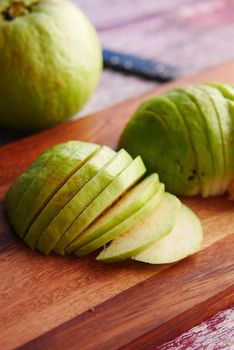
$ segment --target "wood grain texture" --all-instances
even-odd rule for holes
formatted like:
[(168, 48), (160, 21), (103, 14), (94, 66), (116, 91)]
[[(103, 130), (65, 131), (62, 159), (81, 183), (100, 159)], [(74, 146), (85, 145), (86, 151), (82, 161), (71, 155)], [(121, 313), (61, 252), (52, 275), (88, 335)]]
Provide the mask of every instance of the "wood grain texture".
[[(229, 287), (234, 277), (233, 261), (234, 257), (234, 237), (230, 237), (220, 241), (199, 253), (195, 256), (171, 267), (151, 277), (91, 310), (84, 313), (56, 329), (24, 346), (23, 349), (49, 349), (54, 347), (61, 350), (65, 344), (70, 350), (80, 348), (86, 350), (95, 349), (99, 350), (106, 349), (133, 349), (150, 350), (178, 332), (179, 334), (186, 329), (188, 325), (193, 325), (217, 311), (221, 307), (229, 305), (234, 289)], [(228, 258), (222, 256), (225, 250)]]
[[(119, 135), (126, 121), (137, 106), (147, 96), (143, 96), (97, 113), (79, 121), (67, 123), (1, 148), (0, 153), (0, 197), (1, 201), (0, 222), (0, 346), (1, 350), (22, 346), (27, 349), (65, 349), (115, 349), (126, 346), (133, 349), (147, 347), (147, 349), (168, 340), (234, 302), (232, 285), (234, 280), (233, 260), (234, 204), (223, 197), (203, 200), (199, 198), (182, 200), (195, 210), (203, 222), (205, 233), (205, 237), (202, 252), (175, 265), (151, 266), (131, 261), (105, 266), (90, 258), (78, 259), (74, 257), (62, 257), (53, 256), (46, 258), (39, 253), (31, 252), (23, 243), (18, 240), (9, 226), (4, 213), (3, 198), (10, 183), (38, 154), (52, 144), (72, 139), (81, 139), (116, 146)], [(164, 85), (160, 90), (184, 84), (213, 80), (234, 82), (234, 62), (230, 62), (190, 78), (185, 78), (172, 84)], [(154, 95), (154, 90), (148, 95)]]

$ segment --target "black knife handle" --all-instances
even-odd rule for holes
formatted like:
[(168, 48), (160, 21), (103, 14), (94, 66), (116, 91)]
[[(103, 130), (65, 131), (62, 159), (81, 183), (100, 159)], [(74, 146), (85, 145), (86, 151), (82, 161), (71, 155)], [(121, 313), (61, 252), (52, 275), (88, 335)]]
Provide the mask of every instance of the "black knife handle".
[(163, 82), (169, 81), (175, 79), (178, 75), (178, 70), (174, 67), (164, 63), (142, 58), (134, 55), (130, 55), (117, 52), (105, 49), (103, 49), (103, 54), (104, 66), (108, 68), (130, 74), (141, 76), (149, 79), (156, 80)]

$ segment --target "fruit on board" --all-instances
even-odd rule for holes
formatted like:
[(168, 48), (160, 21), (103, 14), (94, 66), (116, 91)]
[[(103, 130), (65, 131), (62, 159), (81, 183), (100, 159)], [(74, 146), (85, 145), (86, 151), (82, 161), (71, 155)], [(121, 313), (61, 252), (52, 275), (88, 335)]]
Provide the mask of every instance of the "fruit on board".
[[(134, 159), (123, 149), (118, 152), (113, 151), (109, 147), (77, 141), (71, 141), (52, 148), (40, 156), (26, 172), (30, 180), (27, 188), (21, 179), (28, 178), (21, 175), (13, 187), (22, 185), (23, 190), (15, 190), (18, 203), (13, 211), (14, 227), (17, 233), (22, 237), (22, 225), (25, 226), (25, 221), (30, 224), (24, 239), (28, 246), (33, 249), (37, 248), (46, 255), (53, 251), (63, 255), (74, 252), (77, 256), (81, 257), (109, 244), (98, 256), (97, 260), (105, 262), (113, 262), (134, 257), (144, 251), (171, 232), (180, 213), (181, 203), (175, 196), (164, 192), (165, 185), (160, 182), (157, 173), (140, 180), (147, 169), (139, 156)], [(14, 199), (14, 191), (11, 186), (6, 208), (11, 220), (9, 212), (14, 207), (11, 203)], [(187, 225), (195, 223), (194, 215), (190, 214), (186, 220)], [(180, 257), (193, 252), (188, 248)], [(18, 215), (22, 213), (24, 220)], [(171, 257), (175, 255), (173, 249)]]
[(198, 218), (189, 208), (184, 205), (182, 205), (177, 216), (175, 224), (173, 228), (167, 236), (156, 242), (151, 246), (137, 255), (131, 258), (142, 262), (153, 264), (162, 264), (175, 262), (193, 254), (199, 250), (203, 237), (203, 232), (201, 224)]
[(108, 209), (88, 228), (81, 233), (77, 238), (66, 250), (69, 254), (71, 248), (72, 250), (75, 243), (75, 250), (76, 250), (89, 243), (102, 235), (106, 232), (117, 226), (141, 208), (151, 198), (155, 191), (160, 185), (159, 178), (157, 174), (152, 174), (139, 183), (128, 191), (117, 201)]
[(61, 122), (77, 113), (87, 101), (96, 88), (102, 67), (102, 58), (100, 44), (95, 30), (84, 14), (71, 1), (65, 0), (6, 0), (0, 2), (0, 64), (1, 68), (0, 81), (0, 123), (1, 127), (18, 130), (35, 131), (49, 127)]
[(97, 256), (96, 260), (108, 263), (115, 262), (130, 258), (136, 255), (150, 246), (156, 241), (168, 235), (173, 227), (181, 205), (181, 202), (174, 196), (168, 193), (164, 193), (163, 197), (159, 204), (154, 209), (137, 224), (124, 232), (111, 242), (109, 246), (103, 249), (101, 253)]
[(132, 160), (131, 156), (124, 150), (120, 150), (99, 172), (78, 191), (66, 205), (50, 223), (46, 229), (39, 238), (37, 245), (37, 248), (45, 254), (49, 254), (62, 237), (67, 230), (88, 205), (92, 202), (115, 177), (124, 169), (128, 166)]
[[(119, 235), (129, 231), (143, 220), (149, 213), (153, 211), (153, 209), (157, 207), (161, 200), (164, 194), (164, 184), (159, 184), (156, 189), (154, 193), (143, 206), (127, 218), (121, 222), (105, 232), (99, 237), (98, 237), (87, 244), (78, 249), (75, 253), (79, 258), (90, 253), (105, 245), (119, 236)], [(155, 220), (155, 226), (158, 224)]]
[[(178, 117), (170, 107), (162, 109), (163, 102), (161, 96), (150, 98), (141, 105), (127, 124), (120, 137), (119, 146), (124, 148), (133, 156), (139, 154), (145, 163), (149, 173), (158, 172), (161, 181), (165, 183), (166, 189), (177, 195), (193, 196), (199, 193), (204, 197), (219, 195), (228, 191), (234, 179), (234, 149), (233, 145), (234, 135), (234, 89), (231, 85), (214, 83), (195, 86), (187, 86), (169, 91), (163, 95), (174, 105), (184, 122), (184, 133), (187, 133), (191, 147), (185, 147), (186, 144), (181, 136), (182, 132)], [(195, 185), (198, 179), (198, 186)]]

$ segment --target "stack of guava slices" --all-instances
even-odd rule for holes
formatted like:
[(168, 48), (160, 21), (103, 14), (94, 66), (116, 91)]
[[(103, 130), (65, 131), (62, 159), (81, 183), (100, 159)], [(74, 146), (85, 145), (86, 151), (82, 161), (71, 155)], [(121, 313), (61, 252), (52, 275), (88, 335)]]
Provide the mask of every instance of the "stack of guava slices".
[(234, 110), (234, 87), (228, 84), (214, 83), (194, 86), (187, 86), (174, 89), (165, 93), (161, 96), (152, 97), (142, 104), (130, 120), (124, 130), (120, 139), (120, 146), (124, 148), (133, 156), (141, 155), (149, 173), (157, 172), (164, 183), (167, 191), (180, 195), (191, 196), (200, 194), (204, 197), (219, 195), (229, 191), (231, 197), (234, 197)]
[(166, 192), (164, 184), (159, 181), (159, 176), (155, 173), (143, 178), (146, 169), (141, 157), (137, 156), (133, 159), (128, 152), (122, 149), (117, 152), (105, 146), (77, 141), (71, 141), (52, 147), (38, 157), (24, 173), (16, 179), (6, 194), (5, 201), (8, 216), (12, 225), (17, 233), (31, 249), (38, 249), (46, 255), (52, 252), (62, 255), (74, 253), (79, 257), (84, 256), (99, 249), (105, 247), (98, 256), (97, 260), (105, 262), (114, 262), (130, 258), (140, 261), (156, 264), (174, 262), (194, 253), (199, 250), (203, 236), (202, 228), (199, 220), (193, 212), (180, 202), (178, 198)]

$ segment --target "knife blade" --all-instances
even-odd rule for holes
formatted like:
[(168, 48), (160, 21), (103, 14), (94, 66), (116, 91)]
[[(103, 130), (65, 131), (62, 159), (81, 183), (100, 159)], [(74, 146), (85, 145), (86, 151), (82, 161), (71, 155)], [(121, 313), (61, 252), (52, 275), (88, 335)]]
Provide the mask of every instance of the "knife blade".
[(108, 49), (102, 49), (103, 55), (104, 67), (114, 70), (129, 74), (134, 75), (140, 76), (148, 79), (155, 80), (161, 82), (165, 82), (176, 79), (179, 74), (179, 70), (175, 67), (164, 63), (143, 58), (135, 55), (125, 54), (117, 51), (113, 51)]

